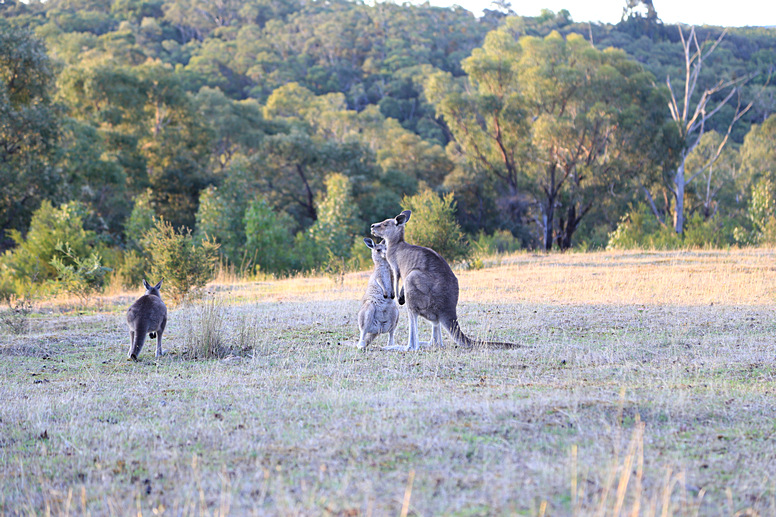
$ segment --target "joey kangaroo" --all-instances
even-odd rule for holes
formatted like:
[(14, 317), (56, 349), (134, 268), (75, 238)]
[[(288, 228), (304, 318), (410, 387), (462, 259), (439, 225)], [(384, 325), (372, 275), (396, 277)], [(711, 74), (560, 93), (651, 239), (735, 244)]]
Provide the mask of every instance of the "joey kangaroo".
[[(372, 234), (383, 238), (387, 248), (386, 257), (394, 273), (395, 291), (399, 293), (399, 305), (406, 303), (409, 319), (409, 333), (407, 346), (395, 346), (390, 349), (407, 351), (416, 350), (427, 342), (418, 342), (417, 316), (421, 316), (432, 324), (432, 336), (430, 344), (443, 346), (441, 328), (446, 330), (457, 345), (468, 347), (477, 345), (506, 348), (521, 346), (512, 343), (488, 342), (471, 339), (464, 334), (459, 325), (456, 309), (459, 295), (458, 281), (447, 262), (435, 251), (429, 248), (409, 244), (404, 241), (404, 228), (411, 215), (411, 211), (405, 210), (396, 217), (371, 225)], [(404, 282), (400, 293), (398, 286), (400, 280)]]
[(375, 244), (371, 238), (365, 238), (364, 242), (370, 249), (375, 268), (371, 276), (358, 313), (358, 319), (360, 334), (358, 348), (363, 349), (371, 343), (380, 333), (389, 333), (388, 347), (394, 347), (394, 335), (399, 316), (399, 310), (395, 300), (395, 294), (392, 270), (385, 256), (387, 246), (383, 243)]
[(144, 344), (147, 333), (150, 339), (157, 338), (156, 357), (160, 357), (163, 353), (162, 348), (162, 335), (165, 329), (167, 321), (167, 310), (160, 294), (161, 281), (153, 287), (144, 279), (143, 284), (146, 289), (146, 293), (133, 303), (127, 311), (127, 322), (130, 334), (130, 346), (127, 360), (136, 360)]

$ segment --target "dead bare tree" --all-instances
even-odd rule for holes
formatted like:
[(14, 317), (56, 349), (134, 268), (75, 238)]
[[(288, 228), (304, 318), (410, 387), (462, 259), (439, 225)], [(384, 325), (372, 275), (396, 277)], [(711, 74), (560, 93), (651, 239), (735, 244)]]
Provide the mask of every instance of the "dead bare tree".
[[(683, 233), (684, 219), (685, 193), (688, 185), (717, 161), (729, 139), (734, 124), (750, 110), (754, 102), (742, 106), (741, 88), (754, 76), (750, 75), (727, 80), (721, 79), (714, 85), (703, 91), (693, 108), (692, 105), (703, 63), (716, 49), (725, 37), (727, 30), (723, 31), (711, 46), (701, 45), (698, 41), (695, 28), (691, 27), (689, 34), (685, 36), (682, 27), (678, 27), (685, 58), (685, 73), (684, 90), (679, 102), (669, 75), (666, 80), (670, 93), (669, 109), (673, 120), (676, 124), (685, 145), (681, 153), (680, 160), (669, 187), (675, 198), (674, 229), (679, 234)], [(707, 122), (734, 99), (738, 100), (734, 114), (722, 139), (714, 152), (698, 170), (686, 171), (686, 162), (689, 155), (696, 149), (707, 130)], [(723, 95), (720, 100), (718, 94)]]

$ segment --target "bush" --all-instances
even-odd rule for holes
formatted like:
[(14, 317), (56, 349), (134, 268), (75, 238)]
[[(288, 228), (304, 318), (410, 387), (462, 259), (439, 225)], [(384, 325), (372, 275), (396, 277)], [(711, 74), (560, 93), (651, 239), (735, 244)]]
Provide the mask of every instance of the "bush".
[(59, 242), (55, 248), (60, 255), (53, 258), (51, 264), (57, 272), (57, 280), (62, 290), (80, 298), (84, 305), (89, 297), (95, 293), (101, 291), (105, 282), (105, 276), (111, 269), (102, 265), (102, 260), (99, 254), (93, 251), (86, 257), (78, 256), (68, 244)]
[(213, 276), (214, 266), (217, 260), (218, 244), (206, 239), (199, 244), (193, 239), (190, 228), (181, 227), (177, 233), (172, 225), (164, 219), (160, 219), (144, 238), (147, 253), (151, 256), (154, 280), (165, 279), (165, 290), (175, 302), (180, 302), (189, 292), (192, 288), (203, 287)]
[(317, 220), (309, 231), (310, 235), (316, 246), (316, 262), (323, 265), (325, 269), (341, 271), (352, 247), (353, 235), (359, 231), (361, 224), (358, 218), (358, 208), (352, 195), (350, 180), (342, 174), (335, 173), (328, 176), (325, 182), (326, 188), (326, 194), (317, 203)]
[(139, 286), (143, 278), (151, 278), (152, 268), (148, 257), (143, 253), (133, 250), (128, 250), (123, 253), (121, 261), (115, 270), (111, 280), (111, 285), (117, 285), (123, 288), (135, 288)]
[(712, 217), (708, 219), (704, 219), (700, 213), (696, 213), (687, 221), (683, 236), (683, 245), (688, 248), (705, 247), (719, 248), (728, 245), (732, 240), (724, 225), (722, 225), (719, 217)]
[(467, 259), (470, 252), (469, 246), (460, 227), (455, 218), (456, 205), (451, 192), (441, 198), (429, 188), (414, 196), (405, 196), (402, 201), (402, 209), (412, 211), (411, 219), (405, 229), (405, 240), (412, 244), (428, 247), (434, 250), (450, 262)]
[(616, 229), (609, 234), (609, 240), (606, 249), (632, 249), (636, 248), (657, 249), (675, 249), (682, 246), (681, 238), (671, 227), (661, 224), (654, 215), (646, 204), (640, 203), (634, 208), (633, 206), (621, 219)]
[(290, 231), (293, 221), (286, 213), (276, 214), (264, 198), (259, 198), (252, 202), (245, 214), (244, 221), (245, 234), (248, 238), (245, 247), (245, 259), (254, 263), (259, 271), (270, 273), (278, 273), (292, 269), (292, 245), (293, 239)]
[(476, 256), (481, 257), (490, 255), (514, 252), (522, 248), (521, 241), (513, 236), (511, 232), (507, 230), (496, 230), (492, 235), (488, 235), (481, 229), (472, 243), (472, 251)]
[(747, 214), (752, 230), (748, 233), (742, 229), (737, 229), (736, 240), (761, 245), (776, 245), (776, 186), (769, 178), (763, 178), (753, 187)]
[(249, 206), (252, 190), (247, 179), (244, 166), (239, 160), (224, 171), (225, 179), (220, 187), (210, 186), (200, 192), (199, 207), (196, 216), (196, 226), (195, 237), (200, 239), (207, 238), (213, 239), (220, 244), (220, 253), (233, 265), (246, 269), (248, 265), (244, 263), (246, 255), (245, 251), (246, 233), (244, 219)]
[(38, 283), (56, 278), (58, 272), (52, 262), (55, 256), (61, 256), (56, 247), (62, 243), (66, 243), (75, 256), (83, 257), (87, 256), (96, 239), (95, 233), (84, 229), (83, 221), (87, 208), (79, 202), (68, 203), (56, 208), (47, 200), (33, 214), (30, 226), (26, 236), (15, 230), (9, 231), (9, 235), (17, 246), (3, 259), (9, 273), (17, 280), (35, 279)]
[(125, 225), (125, 241), (128, 247), (132, 249), (139, 250), (144, 247), (143, 239), (147, 232), (153, 228), (156, 221), (156, 217), (155, 212), (152, 206), (152, 192), (147, 188), (146, 192), (137, 197), (131, 213)]
[(371, 249), (365, 245), (363, 236), (358, 235), (354, 237), (350, 252), (350, 257), (347, 263), (347, 269), (351, 271), (360, 271), (373, 268), (374, 266), (371, 255)]
[(674, 231), (673, 227), (661, 224), (646, 204), (640, 203), (623, 216), (615, 231), (609, 233), (609, 241), (606, 249), (657, 249), (662, 250), (688, 248), (711, 247), (721, 247), (731, 244), (740, 237), (735, 238), (732, 223), (722, 224), (718, 217), (704, 218), (698, 211), (686, 220), (684, 231), (681, 236)]

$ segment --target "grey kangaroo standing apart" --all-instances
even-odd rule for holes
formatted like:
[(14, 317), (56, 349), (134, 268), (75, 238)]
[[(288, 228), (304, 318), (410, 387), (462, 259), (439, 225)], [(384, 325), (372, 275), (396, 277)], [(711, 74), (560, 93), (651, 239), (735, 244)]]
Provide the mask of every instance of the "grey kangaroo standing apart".
[(371, 343), (380, 333), (389, 333), (388, 347), (394, 347), (394, 335), (399, 316), (399, 310), (395, 300), (395, 294), (392, 270), (386, 258), (386, 247), (385, 243), (375, 244), (371, 238), (365, 238), (364, 242), (370, 249), (375, 268), (369, 280), (366, 292), (363, 297), (358, 316), (360, 335), (358, 348), (363, 349)]
[[(408, 346), (395, 346), (390, 349), (407, 351), (416, 350), (427, 342), (418, 342), (417, 316), (421, 316), (432, 324), (432, 345), (443, 346), (441, 328), (447, 331), (458, 346), (471, 347), (477, 345), (506, 348), (521, 346), (517, 344), (474, 340), (466, 336), (460, 328), (456, 310), (459, 294), (459, 287), (457, 278), (446, 261), (435, 251), (429, 248), (408, 244), (404, 239), (404, 228), (411, 215), (411, 211), (405, 210), (396, 217), (371, 225), (372, 234), (383, 238), (387, 248), (386, 257), (394, 273), (395, 291), (399, 293), (399, 304), (406, 303), (409, 319)], [(400, 279), (404, 284), (399, 292)]]
[(144, 279), (143, 284), (146, 289), (146, 293), (133, 303), (127, 311), (127, 320), (130, 336), (130, 346), (127, 360), (136, 360), (144, 344), (147, 333), (150, 339), (157, 338), (156, 357), (160, 357), (163, 353), (162, 348), (162, 335), (165, 329), (167, 320), (167, 310), (160, 294), (161, 281), (153, 287)]

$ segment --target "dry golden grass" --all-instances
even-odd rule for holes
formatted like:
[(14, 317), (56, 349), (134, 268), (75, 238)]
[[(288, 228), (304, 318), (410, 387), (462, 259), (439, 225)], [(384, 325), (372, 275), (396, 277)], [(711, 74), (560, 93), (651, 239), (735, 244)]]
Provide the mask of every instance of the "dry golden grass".
[[(743, 249), (727, 251), (659, 251), (578, 253), (556, 254), (522, 253), (485, 260), (489, 268), (473, 271), (458, 271), (462, 302), (496, 302), (504, 300), (529, 303), (580, 304), (700, 305), (714, 303), (737, 305), (757, 305), (774, 303), (776, 297), (776, 249)], [(289, 300), (348, 299), (361, 296), (367, 272), (346, 274), (341, 284), (338, 279), (298, 277), (282, 280), (245, 283), (233, 278), (231, 282), (216, 282), (210, 287), (218, 291), (225, 290), (238, 299)]]
[[(146, 348), (138, 364), (124, 361), (128, 340), (122, 313), (138, 293), (116, 294), (87, 311), (68, 311), (67, 301), (49, 302), (33, 319), (29, 335), (0, 334), (0, 514), (207, 515), (776, 515), (776, 378), (774, 250), (735, 250), (711, 252), (642, 252), (551, 255), (515, 254), (482, 271), (457, 271), (461, 288), (459, 315), (466, 333), (531, 345), (518, 350), (431, 349), (409, 354), (356, 350), (356, 313), (368, 274), (347, 274), (343, 279), (305, 278), (258, 282), (221, 282), (211, 285), (201, 300), (171, 310), (164, 346), (174, 352), (157, 362)], [(233, 352), (220, 360), (189, 360), (184, 350), (197, 334), (209, 335), (219, 327), (220, 346)], [(406, 316), (402, 315), (397, 340), (406, 340)], [(220, 317), (199, 317), (203, 306)]]

